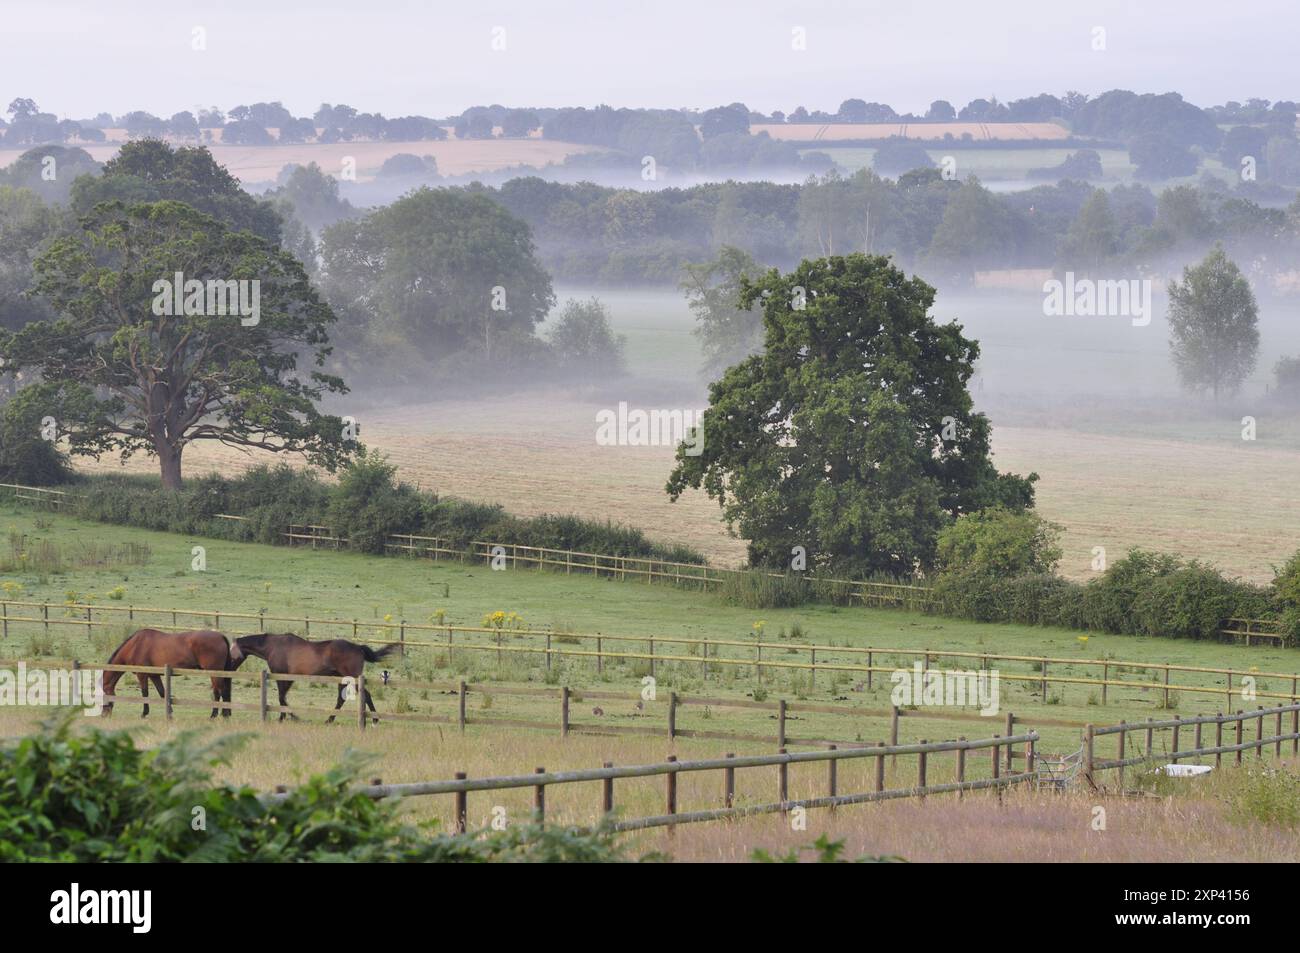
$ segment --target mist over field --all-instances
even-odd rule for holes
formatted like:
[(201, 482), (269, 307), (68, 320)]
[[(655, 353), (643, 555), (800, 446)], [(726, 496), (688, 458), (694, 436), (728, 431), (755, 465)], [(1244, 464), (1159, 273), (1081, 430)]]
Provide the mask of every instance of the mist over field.
[[(1270, 871), (1266, 894), (1239, 873), (1154, 878), (1119, 863), (1300, 861), (1300, 119), (1294, 3), (871, 3), (861, 0), (600, 6), (568, 0), (489, 5), (321, 0), (316, 4), (18, 1), (5, 5), (0, 137), (0, 706), (0, 862), (30, 863), (12, 919), (164, 936), (247, 930), (249, 906), (273, 910), (273, 928), (301, 942), (353, 942), (423, 925), (426, 880), (388, 874), (393, 862), (921, 862), (947, 865), (926, 892), (889, 869), (870, 878), (874, 906), (904, 920), (943, 899), (1012, 917), (1032, 938), (1142, 922), (1241, 928), (1290, 889)], [(1066, 903), (971, 874), (957, 862), (1105, 862)], [(185, 863), (115, 893), (119, 864)], [(367, 865), (357, 888), (315, 872), (340, 861)], [(216, 863), (241, 863), (238, 886), (204, 881)], [(1185, 880), (1207, 896), (1164, 895)]]

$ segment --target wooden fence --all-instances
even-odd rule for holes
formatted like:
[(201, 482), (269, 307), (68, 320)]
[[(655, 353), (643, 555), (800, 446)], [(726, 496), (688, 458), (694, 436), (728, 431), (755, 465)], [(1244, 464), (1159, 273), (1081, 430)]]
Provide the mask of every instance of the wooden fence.
[[(728, 579), (753, 572), (745, 569), (731, 569), (652, 558), (612, 555), (501, 542), (471, 541), (468, 549), (460, 548), (450, 538), (412, 534), (391, 534), (386, 537), (385, 548), (415, 557), (485, 560), (490, 566), (495, 559), (516, 568), (521, 565), (565, 571), (567, 575), (575, 571), (622, 580), (641, 578), (648, 583), (659, 581), (678, 585), (697, 585), (705, 589), (725, 583)], [(803, 577), (812, 585), (823, 587), (870, 606), (929, 611), (937, 605), (928, 586), (810, 576)], [(1218, 634), (1250, 645), (1254, 642), (1282, 646), (1289, 640), (1280, 620), (1235, 618), (1225, 619)], [(288, 545), (309, 545), (314, 548), (349, 549), (351, 541), (335, 534), (332, 528), (317, 524), (289, 524), (281, 536)], [(0, 488), (12, 491), (16, 499), (58, 508), (70, 502), (75, 493), (25, 485), (0, 483)], [(229, 514), (215, 514), (217, 519), (246, 522), (246, 517)], [(784, 573), (764, 572), (769, 578), (785, 578)]]
[[(1157, 758), (1176, 764), (1180, 761), (1199, 760), (1213, 755), (1215, 767), (1221, 767), (1224, 753), (1234, 755), (1236, 765), (1242, 765), (1244, 751), (1254, 750), (1256, 758), (1262, 758), (1266, 749), (1272, 745), (1275, 757), (1283, 756), (1285, 742), (1290, 742), (1291, 756), (1300, 755), (1300, 703), (1275, 707), (1164, 720), (1126, 723), (1109, 726), (1086, 726), (1084, 747), (1084, 775), (1095, 786), (1097, 773), (1108, 770), (1118, 771), (1118, 784), (1122, 788), (1125, 768), (1148, 763)], [(1099, 760), (1096, 755), (1096, 738), (1112, 735), (1117, 736), (1117, 749), (1115, 758)], [(1135, 732), (1144, 736), (1145, 743), (1135, 756), (1129, 754), (1128, 736)], [(1156, 732), (1168, 733), (1168, 742), (1163, 751), (1157, 751), (1154, 744)], [(1204, 728), (1214, 726), (1214, 744), (1204, 745)], [(1245, 737), (1245, 724), (1251, 721), (1256, 723), (1255, 738), (1251, 740)], [(1225, 725), (1236, 738), (1224, 743)], [(1272, 722), (1273, 733), (1265, 735), (1266, 721)], [(1190, 747), (1183, 746), (1190, 733), (1192, 742)], [(1290, 720), (1289, 731), (1284, 731), (1284, 720)]]
[[(569, 687), (504, 686), (491, 683), (429, 682), (386, 676), (380, 684), (397, 690), (430, 691), (455, 697), (455, 715), (383, 711), (368, 714), (372, 722), (392, 721), (455, 726), (463, 733), (467, 726), (527, 728), (557, 731), (562, 738), (574, 734), (605, 736), (634, 735), (657, 737), (738, 741), (776, 745), (838, 745), (846, 747), (870, 747), (869, 743), (837, 737), (799, 737), (788, 734), (789, 720), (813, 713), (861, 719), (889, 719), (889, 744), (898, 745), (902, 719), (989, 722), (994, 718), (973, 712), (931, 709), (873, 709), (782, 700), (770, 702), (687, 695), (669, 691), (662, 705), (662, 722), (631, 725), (576, 719), (574, 711), (577, 702), (631, 703), (648, 712), (643, 695), (606, 691), (576, 690)], [(75, 671), (100, 671), (160, 677), (162, 696), (108, 694), (102, 699), (108, 703), (162, 705), (166, 719), (171, 720), (176, 707), (256, 712), (264, 722), (273, 714), (337, 714), (339, 710), (305, 706), (280, 706), (269, 702), (268, 685), (282, 681), (351, 686), (356, 692), (358, 727), (366, 729), (361, 706), (367, 682), (332, 676), (271, 675), (265, 670), (229, 672), (115, 664), (89, 665), (73, 659), (68, 665)], [(679, 712), (691, 708), (764, 712), (775, 722), (775, 734), (683, 728), (679, 724)], [(556, 718), (548, 721), (471, 712), (469, 700), (472, 696), (543, 699), (552, 703)], [(195, 677), (206, 690), (213, 676), (257, 685), (257, 703), (226, 701), (178, 697), (176, 679)], [(1024, 720), (1007, 711), (1001, 718), (1007, 736)], [(22, 660), (28, 668), (59, 666), (56, 660)], [(1083, 722), (1047, 720), (1044, 725), (1084, 728)], [(19, 660), (0, 660), (0, 667), (16, 665)], [(117, 684), (133, 688), (136, 682), (124, 679)], [(369, 687), (377, 687), (373, 676)]]
[[(546, 821), (546, 788), (556, 785), (599, 782), (601, 786), (599, 814), (610, 831), (622, 832), (718, 820), (789, 811), (795, 808), (813, 809), (900, 798), (989, 789), (1000, 790), (1035, 779), (1035, 746), (1039, 736), (1031, 731), (1021, 735), (938, 742), (799, 752), (781, 751), (775, 754), (681, 761), (670, 755), (664, 762), (618, 767), (608, 761), (599, 769), (548, 772), (539, 767), (534, 774), (473, 779), (458, 771), (452, 780), (395, 784), (374, 783), (357, 789), (373, 798), (450, 795), (454, 798), (454, 828), (461, 833), (467, 831), (468, 793), (517, 789), (533, 789), (533, 817), (538, 824)], [(664, 777), (664, 814), (636, 818), (616, 818), (615, 780), (646, 777)], [(721, 772), (722, 778), (722, 806), (681, 812), (678, 801), (678, 775), (693, 772)], [(758, 804), (736, 804), (735, 771), (775, 767), (777, 800)], [(825, 796), (792, 800), (789, 796), (789, 766), (826, 763), (827, 767)], [(839, 793), (837, 766), (841, 761), (874, 758), (874, 790), (845, 794)], [(906, 787), (885, 788), (885, 758), (916, 757), (916, 784)], [(955, 782), (932, 784), (929, 779), (930, 756), (949, 752), (955, 755)], [(989, 751), (990, 777), (972, 780), (966, 777), (970, 752)], [(1024, 772), (1002, 772), (1002, 764), (1014, 746), (1023, 746)], [(288, 792), (282, 789), (264, 796), (272, 800), (288, 798)]]
[[(495, 653), (499, 663), (509, 656), (541, 656), (547, 670), (557, 658), (589, 662), (600, 675), (609, 661), (641, 664), (653, 676), (662, 664), (699, 666), (704, 679), (726, 667), (749, 669), (761, 684), (765, 671), (808, 672), (810, 687), (815, 689), (819, 673), (832, 677), (837, 673), (860, 676), (865, 689), (873, 688), (877, 676), (887, 677), (898, 670), (897, 664), (876, 664), (882, 658), (916, 660), (926, 673), (937, 659), (988, 670), (997, 662), (1031, 667), (1031, 672), (997, 671), (1000, 680), (1038, 688), (1040, 701), (1048, 701), (1048, 688), (1073, 686), (1099, 693), (1100, 704), (1107, 704), (1111, 689), (1161, 693), (1163, 708), (1173, 708), (1173, 694), (1222, 695), (1228, 708), (1243, 691), (1242, 679), (1282, 681), (1285, 690), (1257, 689), (1256, 697), (1300, 703), (1300, 674), (1102, 659), (1033, 656), (923, 648), (863, 647), (780, 641), (709, 639), (656, 635), (616, 635), (394, 621), (365, 621), (208, 610), (0, 600), (0, 636), (8, 637), (11, 626), (28, 625), (84, 627), (87, 634), (97, 627), (162, 618), (151, 625), (181, 627), (182, 619), (197, 620), (218, 630), (265, 632), (268, 624), (300, 627), (308, 636), (323, 629), (330, 635), (374, 644), (397, 642), (403, 654), (413, 647), (445, 652), (450, 665), (456, 653)], [(1100, 676), (1051, 675), (1051, 666), (1069, 666), (1099, 671)], [(1174, 672), (1215, 681), (1210, 685), (1171, 680)], [(1148, 672), (1146, 680), (1123, 680), (1124, 672)], [(257, 627), (241, 630), (228, 624), (254, 623)], [(806, 655), (807, 662), (773, 656)], [(421, 641), (408, 636), (422, 633), (430, 637)], [(39, 615), (15, 615), (21, 610), (32, 610)], [(117, 623), (101, 617), (117, 614)], [(640, 646), (642, 651), (628, 650), (627, 645)]]

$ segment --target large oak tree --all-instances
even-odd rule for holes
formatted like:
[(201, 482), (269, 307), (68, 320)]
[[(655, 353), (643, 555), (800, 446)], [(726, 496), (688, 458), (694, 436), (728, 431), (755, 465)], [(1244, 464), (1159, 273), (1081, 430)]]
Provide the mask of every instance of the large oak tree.
[[(49, 401), (48, 412), (75, 453), (120, 452), (123, 458), (141, 450), (157, 455), (164, 487), (180, 487), (183, 449), (194, 440), (215, 440), (231, 446), (303, 453), (314, 462), (331, 469), (356, 445), (344, 437), (342, 420), (319, 412), (316, 404), (326, 392), (346, 392), (342, 380), (319, 370), (329, 353), (327, 330), (334, 318), (293, 256), (248, 231), (231, 231), (217, 220), (177, 201), (128, 204), (101, 203), (82, 219), (79, 231), (54, 242), (35, 262), (37, 292), (56, 312), (54, 320), (34, 322), (0, 340), (0, 353), (8, 366), (35, 372)], [(173, 281), (179, 272), (186, 281), (257, 282), (259, 306), (256, 323), (240, 314), (203, 313), (159, 314), (157, 281)], [(299, 361), (315, 366), (300, 372)]]
[(934, 563), (937, 533), (958, 515), (996, 505), (1018, 510), (1032, 505), (1034, 476), (999, 475), (990, 458), (990, 422), (974, 411), (967, 387), (979, 350), (956, 323), (938, 324), (929, 314), (936, 292), (919, 278), (908, 278), (885, 257), (854, 254), (804, 261), (789, 275), (772, 270), (757, 280), (743, 282), (738, 308), (763, 304), (764, 350), (731, 367), (710, 389), (710, 405), (703, 415), (703, 451), (692, 457), (682, 445), (666, 489), (674, 500), (688, 487), (703, 488), (721, 504), (725, 518), (747, 541), (752, 566), (789, 567), (793, 547), (805, 549), (808, 568), (839, 573), (909, 575)]

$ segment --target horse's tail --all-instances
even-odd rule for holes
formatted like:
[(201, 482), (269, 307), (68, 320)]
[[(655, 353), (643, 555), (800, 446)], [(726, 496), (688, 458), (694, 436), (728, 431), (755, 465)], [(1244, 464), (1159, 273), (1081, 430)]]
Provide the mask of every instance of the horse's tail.
[(400, 643), (390, 643), (377, 650), (375, 650), (366, 645), (360, 645), (365, 662), (376, 662), (381, 660), (400, 648)]

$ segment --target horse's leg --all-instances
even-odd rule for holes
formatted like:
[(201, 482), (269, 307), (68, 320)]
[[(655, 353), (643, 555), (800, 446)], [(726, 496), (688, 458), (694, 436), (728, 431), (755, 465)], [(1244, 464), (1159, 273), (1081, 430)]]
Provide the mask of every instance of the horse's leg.
[[(364, 694), (364, 699), (371, 712), (377, 715), (377, 710), (375, 706), (369, 689), (365, 689)], [(379, 720), (376, 716), (372, 723), (378, 724)]]
[[(117, 684), (122, 674), (121, 672), (114, 671), (103, 673), (102, 692), (103, 696), (109, 696), (113, 695)], [(114, 703), (111, 701), (104, 701), (102, 710), (105, 716), (111, 716)]]
[(155, 674), (148, 676), (152, 682), (158, 696), (165, 699), (167, 704), (170, 704), (170, 699), (166, 698), (166, 694), (161, 676)]
[(144, 674), (138, 674), (137, 677), (142, 691), (142, 695), (146, 700), (143, 706), (142, 718), (147, 717), (149, 713), (149, 705), (147, 700), (149, 696), (148, 683), (148, 676)]
[[(341, 682), (338, 686), (338, 695), (335, 709), (336, 713), (344, 704), (346, 690), (344, 685)], [(327, 719), (326, 723), (329, 724), (335, 722), (335, 715), (331, 715)]]
[[(230, 704), (232, 697), (232, 687), (233, 679), (229, 678), (221, 679), (222, 700)], [(232, 712), (230, 708), (225, 708), (222, 713), (223, 717), (229, 718)]]
[[(280, 706), (287, 707), (287, 694), (293, 683), (290, 681), (278, 681), (277, 684)], [(279, 722), (283, 722), (286, 716), (286, 712), (281, 711)], [(298, 720), (296, 715), (291, 713), (287, 713), (292, 720)]]
[[(211, 685), (212, 697), (214, 702), (218, 702), (223, 700), (222, 693), (221, 680), (215, 678), (210, 679)], [(217, 718), (219, 709), (215, 707), (211, 710), (210, 719)]]

